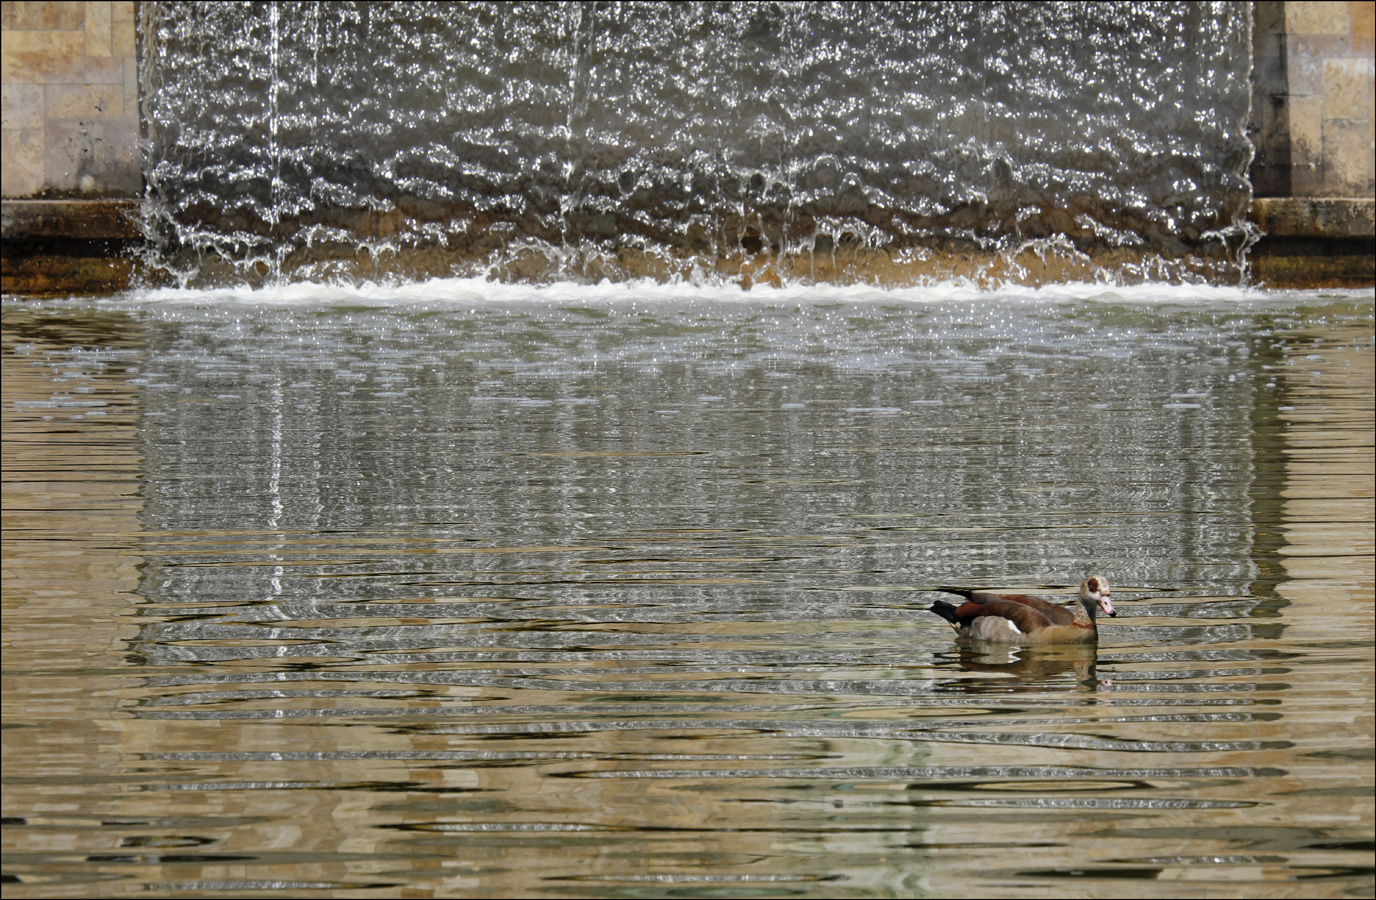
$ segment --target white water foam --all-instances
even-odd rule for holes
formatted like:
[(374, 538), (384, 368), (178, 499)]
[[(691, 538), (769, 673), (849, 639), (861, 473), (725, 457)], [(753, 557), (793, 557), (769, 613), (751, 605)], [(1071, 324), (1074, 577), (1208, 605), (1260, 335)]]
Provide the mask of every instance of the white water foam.
[(561, 282), (549, 284), (504, 283), (480, 278), (446, 278), (411, 282), (342, 284), (294, 282), (255, 287), (238, 286), (203, 289), (161, 288), (134, 290), (111, 299), (117, 303), (212, 306), (230, 305), (267, 306), (393, 307), (424, 306), (459, 308), (465, 306), (602, 306), (626, 303), (675, 304), (687, 303), (800, 304), (895, 304), (930, 305), (962, 302), (1039, 305), (1088, 302), (1103, 304), (1147, 305), (1214, 306), (1291, 305), (1319, 300), (1372, 300), (1372, 289), (1337, 289), (1326, 291), (1281, 291), (1239, 286), (1159, 283), (1128, 285), (1072, 283), (1034, 287), (1006, 285), (988, 290), (961, 280), (920, 287), (882, 288), (864, 285), (757, 285), (749, 289), (733, 284), (661, 283), (650, 279), (592, 284)]

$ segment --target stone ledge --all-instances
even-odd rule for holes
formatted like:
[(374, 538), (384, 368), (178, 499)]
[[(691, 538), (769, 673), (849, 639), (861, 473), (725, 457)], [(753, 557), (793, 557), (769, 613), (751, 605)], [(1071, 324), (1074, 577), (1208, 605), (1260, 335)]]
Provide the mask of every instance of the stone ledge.
[(0, 293), (18, 295), (88, 295), (105, 296), (128, 289), (138, 265), (137, 260), (121, 254), (120, 242), (92, 241), (82, 243), (81, 247), (59, 246), (34, 246), (29, 242), (6, 242), (4, 254), (0, 254)]
[(5, 241), (80, 240), (109, 240), (126, 241), (141, 240), (143, 236), (134, 219), (140, 204), (138, 200), (6, 200), (0, 202), (0, 235)]
[[(5, 200), (1, 202), (4, 248), (0, 261), (0, 291), (7, 293), (99, 293), (125, 289), (138, 266), (135, 257), (143, 238), (135, 219), (140, 201), (132, 199), (102, 200)], [(1370, 198), (1258, 198), (1253, 205), (1251, 218), (1265, 233), (1249, 254), (1253, 284), (1282, 287), (1370, 286), (1376, 282), (1376, 256), (1370, 251), (1376, 231), (1376, 204)], [(979, 259), (958, 253), (949, 260), (938, 254), (932, 271), (908, 272), (880, 253), (859, 251), (851, 261), (835, 259), (835, 254), (821, 254), (823, 262), (839, 263), (848, 275), (889, 273), (898, 280), (913, 274), (939, 278), (974, 274), (983, 271)], [(1034, 260), (1019, 259), (1029, 270), (1021, 273), (1033, 283), (1083, 279), (1086, 274), (1057, 260)], [(819, 270), (818, 260), (810, 257), (799, 277), (824, 278), (834, 273)], [(769, 274), (751, 272), (741, 259), (729, 264), (749, 281)], [(617, 260), (617, 270), (637, 271), (634, 259)], [(512, 259), (510, 274), (520, 276), (521, 259)], [(452, 259), (444, 258), (446, 272), (452, 268)], [(975, 269), (966, 274), (961, 265)]]
[(1285, 198), (1255, 198), (1253, 203), (1251, 220), (1260, 227), (1267, 237), (1324, 238), (1376, 238), (1376, 202), (1369, 198), (1315, 198), (1289, 197)]

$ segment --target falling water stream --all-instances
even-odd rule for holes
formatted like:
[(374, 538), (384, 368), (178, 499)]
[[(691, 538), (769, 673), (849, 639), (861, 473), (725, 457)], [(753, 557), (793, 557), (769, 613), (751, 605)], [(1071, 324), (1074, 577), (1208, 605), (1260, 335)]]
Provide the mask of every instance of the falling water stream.
[(149, 186), (145, 225), (156, 238), (152, 262), (184, 285), (247, 280), (369, 280), (481, 276), (520, 281), (660, 280), (908, 285), (962, 277), (984, 283), (1090, 280), (1238, 281), (1248, 234), (1251, 3), (1061, 4), (978, 2), (891, 4), (590, 3), (586, 4), (146, 3), (144, 84)]

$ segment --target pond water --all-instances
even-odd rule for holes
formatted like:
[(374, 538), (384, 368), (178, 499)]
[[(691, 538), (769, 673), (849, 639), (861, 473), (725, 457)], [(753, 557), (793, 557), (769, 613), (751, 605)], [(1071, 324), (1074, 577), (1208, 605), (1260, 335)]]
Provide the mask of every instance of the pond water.
[[(386, 288), (147, 293), (102, 300), (7, 300), (3, 312), (5, 896), (881, 897), (886, 896), (1370, 896), (1373, 892), (1373, 305), (1371, 291), (1297, 294), (1198, 288), (877, 291), (826, 287), (740, 292), (653, 285), (518, 287), (455, 281)], [(1094, 648), (1032, 650), (960, 644), (928, 607), (940, 585), (998, 586), (1067, 597), (1090, 572), (1109, 578), (1118, 610)]]

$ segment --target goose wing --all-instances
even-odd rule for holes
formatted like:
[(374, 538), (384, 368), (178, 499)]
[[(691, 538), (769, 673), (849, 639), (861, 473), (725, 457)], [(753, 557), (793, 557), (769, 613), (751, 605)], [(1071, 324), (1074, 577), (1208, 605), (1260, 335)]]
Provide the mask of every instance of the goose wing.
[[(1072, 610), (1040, 598), (1027, 595), (945, 589), (968, 599), (959, 609), (963, 611), (972, 606), (990, 607), (991, 612), (982, 614), (1004, 615), (1017, 623), (1013, 616), (1002, 612), (993, 612), (993, 609), (1007, 609), (1007, 606), (993, 606), (997, 604), (1010, 604), (1023, 607), (1039, 614), (1047, 625), (1070, 625), (1075, 621), (1075, 615)], [(964, 611), (957, 613), (962, 616), (967, 615)]]
[(982, 600), (973, 597), (956, 609), (956, 616), (961, 625), (968, 625), (979, 617), (992, 616), (1007, 619), (1024, 634), (1030, 634), (1036, 630), (1056, 624), (1068, 624), (1074, 617), (1067, 613), (1067, 622), (1061, 623), (1054, 621), (1042, 610), (1017, 600), (1005, 598)]

